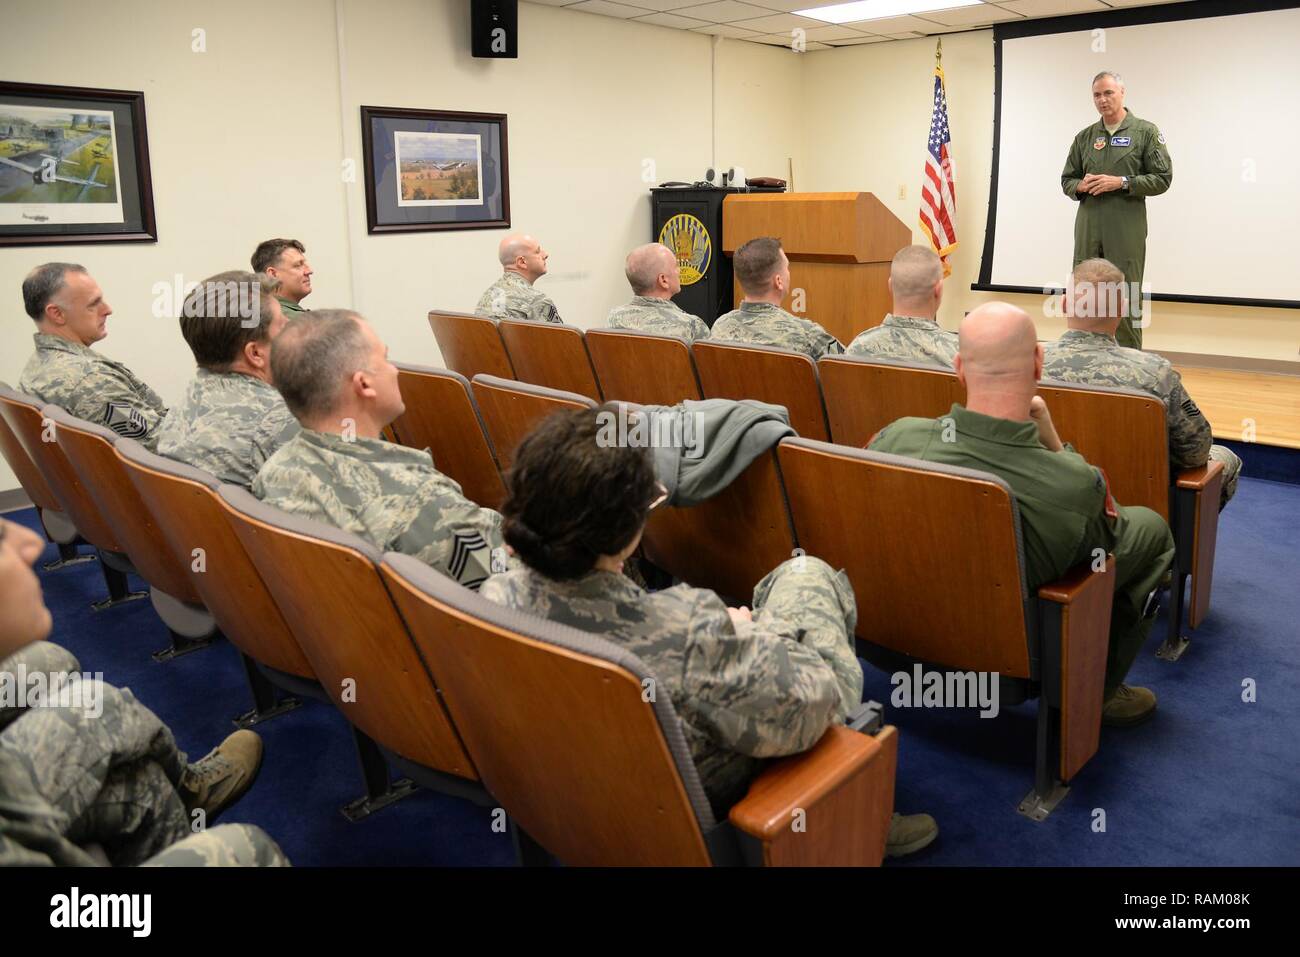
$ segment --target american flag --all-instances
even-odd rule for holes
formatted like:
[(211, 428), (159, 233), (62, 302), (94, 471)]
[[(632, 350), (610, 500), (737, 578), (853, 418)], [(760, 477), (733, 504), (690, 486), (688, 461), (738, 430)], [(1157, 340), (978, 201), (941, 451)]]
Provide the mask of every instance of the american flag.
[(932, 122), (930, 128), (921, 194), (922, 198), (919, 214), (920, 224), (943, 263), (945, 278), (951, 274), (951, 268), (947, 257), (957, 246), (954, 172), (950, 149), (950, 137), (944, 75), (941, 67), (936, 64), (935, 73)]

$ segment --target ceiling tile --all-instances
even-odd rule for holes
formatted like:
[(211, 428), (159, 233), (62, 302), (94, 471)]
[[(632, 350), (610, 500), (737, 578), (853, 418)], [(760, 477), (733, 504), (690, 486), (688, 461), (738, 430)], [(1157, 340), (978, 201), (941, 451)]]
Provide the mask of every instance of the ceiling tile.
[(1099, 0), (998, 0), (998, 5), (1008, 10), (1030, 17), (1046, 17), (1085, 12), (1108, 11), (1109, 7)]
[(864, 31), (837, 25), (827, 26), (806, 29), (806, 38), (811, 41), (832, 41), (836, 40), (858, 38), (868, 34)]
[(920, 18), (949, 26), (984, 25), (996, 22), (1020, 18), (1020, 15), (992, 4), (984, 3), (977, 6), (927, 12), (918, 14)]
[(706, 21), (695, 18), (690, 18), (671, 13), (660, 12), (637, 18), (634, 22), (641, 23), (648, 23), (670, 28), (687, 29), (708, 25)]
[(825, 22), (787, 14), (779, 14), (747, 20), (736, 21), (735, 25), (748, 29), (753, 29), (764, 33), (787, 32), (797, 27), (801, 27), (805, 29), (827, 25)]
[(692, 17), (714, 23), (726, 23), (739, 20), (759, 18), (774, 15), (772, 10), (735, 0), (717, 0), (717, 1), (694, 6), (683, 7), (675, 10), (676, 15)]
[(753, 39), (761, 35), (753, 31), (726, 24), (712, 24), (708, 26), (694, 28), (692, 32), (695, 32), (737, 39)]
[(852, 22), (843, 25), (876, 35), (886, 35), (904, 32), (923, 32), (930, 28), (933, 24), (914, 16), (899, 16), (887, 18)]
[(1168, 3), (1173, 2), (1180, 2), (1180, 0), (1104, 0), (1112, 7), (1121, 7), (1128, 8), (1140, 6), (1148, 6)]
[(869, 37), (862, 37), (855, 39), (851, 39), (836, 41), (831, 41), (831, 45), (835, 47), (857, 45), (881, 42), (888, 42), (889, 38), (881, 36), (871, 36)]
[(646, 9), (605, 0), (582, 0), (582, 2), (569, 5), (566, 9), (601, 15), (628, 19), (654, 12)]

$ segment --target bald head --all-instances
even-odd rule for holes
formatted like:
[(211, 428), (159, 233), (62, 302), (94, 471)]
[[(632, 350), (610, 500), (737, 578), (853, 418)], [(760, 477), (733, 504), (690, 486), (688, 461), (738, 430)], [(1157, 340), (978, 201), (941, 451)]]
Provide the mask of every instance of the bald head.
[(625, 273), (634, 295), (667, 298), (680, 290), (679, 270), (675, 254), (665, 245), (658, 243), (650, 243), (638, 247), (628, 254), (625, 265)]
[(548, 255), (542, 248), (537, 239), (527, 234), (511, 234), (501, 240), (498, 250), (499, 261), (506, 271), (518, 273), (530, 283), (546, 273)]
[(900, 250), (892, 260), (890, 278), (894, 314), (922, 318), (935, 318), (942, 296), (943, 266), (938, 256), (929, 246), (911, 245)]
[(986, 391), (1034, 393), (1041, 368), (1041, 350), (1037, 342), (1035, 326), (1027, 313), (1011, 304), (992, 301), (981, 306), (966, 316), (959, 328), (960, 339), (958, 369), (966, 384), (969, 400)]

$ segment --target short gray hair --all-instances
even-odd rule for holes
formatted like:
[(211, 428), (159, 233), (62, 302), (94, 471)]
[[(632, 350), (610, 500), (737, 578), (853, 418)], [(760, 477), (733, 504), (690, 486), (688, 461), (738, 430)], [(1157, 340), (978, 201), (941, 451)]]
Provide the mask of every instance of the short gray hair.
[(43, 321), (45, 308), (51, 300), (66, 284), (66, 273), (73, 272), (85, 274), (87, 270), (80, 264), (60, 262), (51, 262), (35, 267), (23, 281), (22, 288), (25, 310), (34, 321), (39, 322)]
[(902, 248), (892, 259), (890, 274), (894, 299), (904, 302), (929, 299), (935, 284), (943, 279), (943, 267), (938, 255), (931, 248), (921, 245), (910, 245)]
[(1081, 261), (1072, 271), (1072, 296), (1074, 300), (1072, 313), (1076, 319), (1089, 320), (1106, 320), (1124, 316), (1127, 299), (1126, 279), (1124, 273), (1114, 264), (1102, 257)]
[(1095, 85), (1097, 81), (1107, 77), (1112, 78), (1121, 88), (1125, 88), (1125, 84), (1121, 75), (1112, 71), (1102, 71), (1095, 76), (1092, 81), (1092, 85)]
[(668, 247), (660, 243), (650, 243), (636, 248), (628, 255), (625, 266), (625, 274), (634, 294), (641, 295), (653, 289), (658, 277), (662, 271), (660, 267), (665, 253), (676, 264), (676, 256)]
[(342, 309), (313, 310), (309, 315), (292, 320), (272, 343), (271, 370), (273, 381), (291, 411), (299, 420), (319, 418), (337, 409), (345, 380), (367, 364), (368, 348), (361, 326), (362, 317), (354, 311)]

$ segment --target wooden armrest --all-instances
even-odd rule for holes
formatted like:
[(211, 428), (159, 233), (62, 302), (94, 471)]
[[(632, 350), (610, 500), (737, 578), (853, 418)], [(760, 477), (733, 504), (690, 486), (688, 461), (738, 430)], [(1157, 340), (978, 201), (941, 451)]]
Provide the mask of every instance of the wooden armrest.
[(1178, 488), (1193, 489), (1204, 489), (1216, 475), (1222, 472), (1223, 462), (1211, 460), (1204, 466), (1182, 470), (1176, 475), (1176, 484)]
[(1037, 593), (1039, 598), (1063, 605), (1068, 605), (1084, 599), (1092, 589), (1107, 587), (1107, 576), (1114, 566), (1114, 554), (1108, 554), (1106, 572), (1094, 572), (1090, 562), (1084, 562), (1070, 569), (1059, 579), (1040, 586)]
[(731, 809), (729, 817), (734, 827), (762, 843), (765, 865), (878, 865), (882, 859), (892, 813), (897, 753), (897, 730), (890, 725), (871, 737), (838, 725), (831, 727), (810, 751), (773, 762), (752, 784), (746, 797)]

